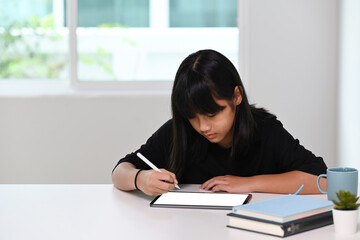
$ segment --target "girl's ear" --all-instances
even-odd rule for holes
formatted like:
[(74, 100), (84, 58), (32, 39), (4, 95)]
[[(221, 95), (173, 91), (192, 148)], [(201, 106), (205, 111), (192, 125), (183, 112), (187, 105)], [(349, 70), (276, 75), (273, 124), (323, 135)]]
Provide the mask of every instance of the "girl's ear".
[(236, 86), (234, 90), (234, 102), (235, 106), (240, 105), (242, 101), (242, 97), (241, 93), (240, 88), (239, 86)]

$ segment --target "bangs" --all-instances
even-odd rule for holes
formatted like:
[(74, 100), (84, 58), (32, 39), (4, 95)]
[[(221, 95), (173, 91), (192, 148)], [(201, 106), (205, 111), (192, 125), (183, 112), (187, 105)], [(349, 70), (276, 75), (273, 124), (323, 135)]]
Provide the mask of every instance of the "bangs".
[(225, 108), (224, 106), (221, 106), (216, 103), (214, 98), (219, 98), (212, 83), (208, 80), (199, 74), (192, 71), (187, 77), (187, 81), (179, 81), (182, 82), (187, 82), (180, 88), (184, 90), (182, 93), (178, 92), (179, 95), (177, 96), (178, 102), (177, 100), (175, 104), (178, 111), (183, 117), (189, 119), (194, 118), (196, 113), (198, 114), (207, 115), (215, 114), (219, 112)]

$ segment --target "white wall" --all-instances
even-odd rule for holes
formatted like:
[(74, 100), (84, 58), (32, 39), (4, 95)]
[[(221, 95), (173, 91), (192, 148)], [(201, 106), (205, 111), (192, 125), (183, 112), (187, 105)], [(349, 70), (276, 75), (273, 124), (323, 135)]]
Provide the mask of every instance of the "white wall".
[(249, 2), (250, 27), (248, 31), (249, 36), (248, 47), (249, 60), (246, 78), (248, 78), (248, 88), (251, 102), (257, 103), (276, 114), (286, 128), (294, 137), (298, 138), (303, 145), (317, 155), (321, 155), (329, 166), (336, 166), (337, 142), (337, 81), (338, 7), (337, 0), (274, 0), (270, 1), (264, 0), (253, 0)]
[(356, 0), (343, 0), (341, 7), (341, 36), (340, 47), (341, 53), (340, 57), (341, 61), (340, 68), (340, 102), (339, 137), (340, 141), (339, 150), (339, 162), (343, 165), (353, 166), (354, 167), (360, 169), (360, 109), (359, 105), (360, 101), (360, 21), (360, 1)]
[[(11, 95), (0, 97), (0, 183), (111, 183), (111, 170), (119, 158), (138, 147), (165, 121), (170, 117), (170, 98), (168, 94), (131, 95), (117, 94), (106, 95), (89, 93), (81, 94), (33, 95), (29, 96)], [(247, 60), (246, 69), (240, 69), (247, 87), (251, 102), (255, 102), (277, 114), (288, 130), (313, 152), (324, 157), (328, 165), (336, 165), (337, 101), (337, 25), (338, 13), (336, 0), (253, 0), (247, 2), (249, 9), (249, 24), (246, 32), (247, 40)]]
[(132, 96), (96, 95), (82, 95), (74, 96), (60, 95), (36, 97), (38, 96), (0, 98), (0, 183), (110, 183), (112, 170), (117, 161), (123, 156), (136, 148), (148, 138), (170, 115), (169, 99), (168, 95), (145, 96), (137, 95)]

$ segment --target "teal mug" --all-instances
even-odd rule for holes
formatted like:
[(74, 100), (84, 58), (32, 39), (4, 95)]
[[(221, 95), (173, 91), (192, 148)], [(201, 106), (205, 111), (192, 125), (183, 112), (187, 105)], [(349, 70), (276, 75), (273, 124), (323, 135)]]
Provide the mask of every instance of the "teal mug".
[[(345, 190), (349, 191), (357, 196), (358, 184), (358, 170), (354, 168), (343, 167), (338, 167), (334, 168), (331, 168), (327, 169), (327, 173), (319, 175), (317, 179), (317, 185), (319, 190), (323, 193), (327, 193), (328, 199), (329, 200), (338, 200), (336, 193), (340, 190)], [(321, 188), (320, 184), (320, 180), (322, 177), (327, 178), (327, 191), (325, 191)]]

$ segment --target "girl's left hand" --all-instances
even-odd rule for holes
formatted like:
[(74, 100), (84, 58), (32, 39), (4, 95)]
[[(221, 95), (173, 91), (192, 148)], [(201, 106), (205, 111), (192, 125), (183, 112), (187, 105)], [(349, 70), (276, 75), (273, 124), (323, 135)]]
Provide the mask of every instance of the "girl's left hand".
[(211, 179), (210, 179), (201, 185), (201, 189), (210, 191), (214, 192), (223, 191), (231, 193), (245, 193), (252, 192), (254, 191), (252, 177), (241, 177), (229, 175), (224, 175), (226, 176), (218, 176)]

